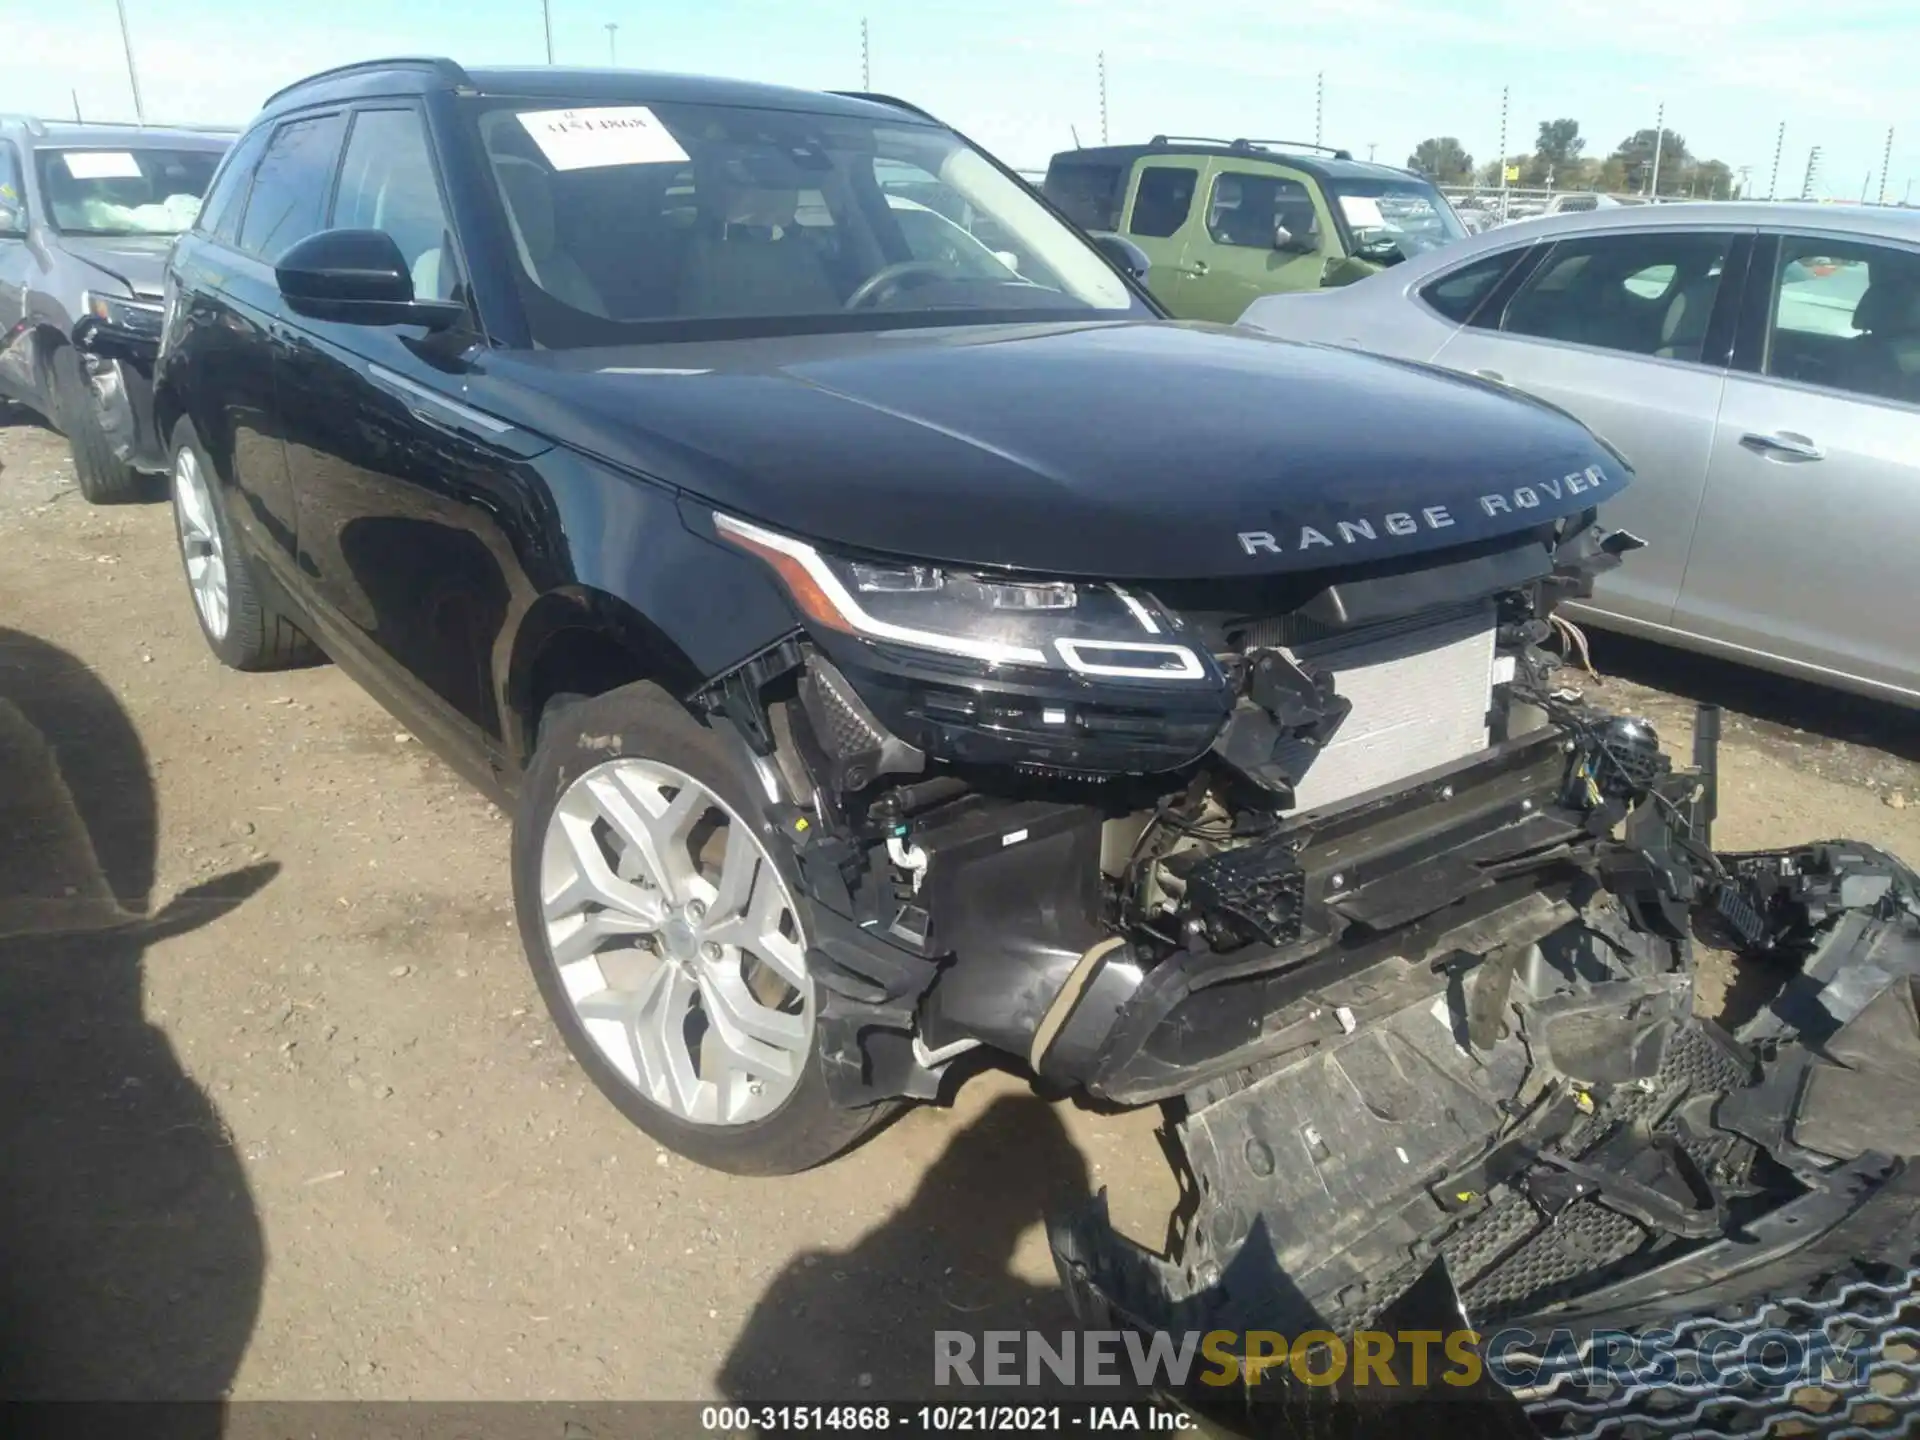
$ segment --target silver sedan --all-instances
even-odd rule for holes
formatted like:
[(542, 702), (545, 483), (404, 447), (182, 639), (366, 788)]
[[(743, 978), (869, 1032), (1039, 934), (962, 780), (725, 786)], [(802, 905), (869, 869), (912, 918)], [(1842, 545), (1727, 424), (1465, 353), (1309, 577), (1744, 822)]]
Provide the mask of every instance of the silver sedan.
[(1607, 518), (1650, 542), (1575, 612), (1605, 626), (1902, 703), (1920, 707), (1920, 211), (1793, 204), (1702, 203), (1613, 209), (1541, 218), (1487, 232), (1339, 289), (1260, 298), (1240, 323), (1290, 338), (1365, 349), (1457, 370), (1534, 394), (1571, 412), (1627, 456), (1639, 476)]

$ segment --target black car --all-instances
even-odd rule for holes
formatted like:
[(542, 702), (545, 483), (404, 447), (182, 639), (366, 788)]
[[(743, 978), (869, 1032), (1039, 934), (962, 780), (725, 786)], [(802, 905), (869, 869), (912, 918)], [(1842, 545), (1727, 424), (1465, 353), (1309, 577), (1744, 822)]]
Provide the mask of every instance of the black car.
[(143, 493), (143, 474), (165, 471), (170, 463), (166, 437), (153, 429), (151, 406), (152, 367), (161, 324), (161, 281), (167, 248), (188, 227), (232, 137), (230, 132), (54, 122), (0, 117), (0, 399), (11, 399), (40, 412), (70, 439), (80, 491), (92, 503), (123, 502)]
[[(1920, 969), (1920, 914), (1907, 871), (1867, 850), (1815, 851), (1750, 865), (1711, 852), (1712, 746), (1677, 770), (1644, 722), (1602, 715), (1557, 688), (1551, 610), (1639, 544), (1596, 517), (1629, 477), (1621, 459), (1566, 415), (1490, 384), (1163, 316), (1132, 277), (1007, 170), (930, 116), (896, 100), (622, 72), (472, 69), (426, 60), (373, 62), (317, 76), (271, 98), (172, 257), (156, 407), (172, 436), (179, 536), (202, 629), (223, 662), (257, 670), (323, 650), (514, 813), (513, 880), (524, 945), (557, 1024), (594, 1081), (644, 1130), (707, 1165), (786, 1172), (830, 1157), (903, 1098), (937, 1098), (955, 1056), (984, 1044), (1053, 1082), (1115, 1103), (1175, 1102), (1199, 1197), (1183, 1269), (1154, 1270), (1087, 1226), (1055, 1234), (1077, 1293), (1131, 1294), (1129, 1315), (1209, 1285), (1250, 1236), (1281, 1247), (1291, 1294), (1336, 1318), (1394, 1296), (1451, 1235), (1464, 1275), (1504, 1305), (1614, 1275), (1636, 1245), (1666, 1256), (1765, 1212), (1814, 1184), (1789, 1146), (1770, 1159), (1715, 1123), (1711, 1102), (1760, 1070), (1689, 1014), (1688, 912), (1702, 905), (1753, 946), (1851, 965), (1865, 936)], [(1608, 1196), (1626, 1175), (1581, 1257), (1500, 1277), (1512, 1249)], [(990, 226), (991, 251), (941, 238), (919, 255), (896, 217), (924, 209)], [(1827, 876), (1838, 899), (1789, 935)], [(1538, 1206), (1523, 1187), (1542, 1169), (1562, 1178)], [(1878, 905), (1837, 943), (1828, 919)], [(1687, 1144), (1661, 1137), (1684, 1099)]]

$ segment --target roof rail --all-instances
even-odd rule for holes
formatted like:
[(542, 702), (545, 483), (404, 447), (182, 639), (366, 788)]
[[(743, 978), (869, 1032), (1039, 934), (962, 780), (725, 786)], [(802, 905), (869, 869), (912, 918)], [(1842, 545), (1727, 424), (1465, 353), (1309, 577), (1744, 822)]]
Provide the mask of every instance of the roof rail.
[(50, 120), (28, 115), (0, 114), (0, 123), (13, 122), (23, 124), (35, 137), (46, 137), (49, 125), (76, 128), (106, 128), (126, 130), (151, 129), (222, 135), (237, 135), (243, 127), (231, 124), (151, 122), (132, 120), (75, 119), (57, 118)]
[(903, 110), (930, 120), (937, 119), (922, 107), (897, 97), (877, 92), (842, 90), (826, 92), (839, 97), (860, 100), (884, 105)]
[(462, 67), (449, 57), (403, 56), (360, 61), (330, 68), (307, 76), (275, 91), (262, 102), (264, 107), (293, 92), (314, 83), (357, 73), (402, 68), (425, 68), (455, 85), (472, 85), (470, 78)]
[(1271, 139), (1255, 139), (1243, 138), (1227, 139), (1215, 137), (1167, 135), (1154, 135), (1151, 143), (1156, 147), (1181, 144), (1198, 144), (1215, 145), (1243, 153), (1259, 149), (1288, 149), (1310, 151), (1325, 154), (1335, 159), (1350, 161), (1353, 157), (1349, 150), (1308, 142)]

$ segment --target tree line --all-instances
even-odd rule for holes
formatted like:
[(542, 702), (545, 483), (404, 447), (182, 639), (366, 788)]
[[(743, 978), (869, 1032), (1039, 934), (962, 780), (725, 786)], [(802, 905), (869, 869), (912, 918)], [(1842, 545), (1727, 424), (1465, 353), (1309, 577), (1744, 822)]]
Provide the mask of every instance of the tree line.
[[(1504, 165), (1518, 170), (1514, 185), (1562, 190), (1645, 194), (1652, 180), (1656, 142), (1659, 149), (1658, 194), (1665, 196), (1734, 199), (1739, 187), (1732, 168), (1720, 160), (1695, 157), (1681, 135), (1669, 128), (1657, 133), (1653, 126), (1636, 131), (1604, 158), (1582, 154), (1587, 146), (1575, 119), (1563, 118), (1541, 122), (1533, 152), (1507, 156)], [(1478, 166), (1455, 136), (1424, 139), (1407, 159), (1407, 166), (1439, 184), (1499, 187), (1503, 165), (1497, 158)]]

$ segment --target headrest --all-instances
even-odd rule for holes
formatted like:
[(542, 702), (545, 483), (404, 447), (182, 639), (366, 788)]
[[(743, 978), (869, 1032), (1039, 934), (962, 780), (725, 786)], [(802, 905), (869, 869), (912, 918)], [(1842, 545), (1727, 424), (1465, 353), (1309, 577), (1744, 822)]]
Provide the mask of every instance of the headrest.
[(1852, 323), (1855, 329), (1883, 335), (1920, 333), (1920, 280), (1906, 276), (1871, 282), (1854, 309)]

